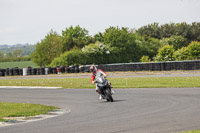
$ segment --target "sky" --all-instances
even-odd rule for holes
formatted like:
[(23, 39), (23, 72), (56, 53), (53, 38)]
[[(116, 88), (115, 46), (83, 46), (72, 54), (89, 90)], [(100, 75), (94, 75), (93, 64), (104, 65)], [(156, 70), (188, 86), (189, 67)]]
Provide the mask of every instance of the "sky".
[(51, 30), (55, 31), (59, 34), (61, 34), (63, 30), (71, 26), (79, 26), (89, 31), (89, 35), (93, 35), (99, 32), (103, 32), (111, 26), (125, 27), (137, 29), (143, 26), (156, 22), (158, 22), (160, 25), (168, 23), (178, 23), (185, 22), (189, 24), (193, 22), (200, 22), (200, 0), (0, 0), (0, 45), (6, 44), (10, 45), (17, 44), (35, 44), (41, 41)]

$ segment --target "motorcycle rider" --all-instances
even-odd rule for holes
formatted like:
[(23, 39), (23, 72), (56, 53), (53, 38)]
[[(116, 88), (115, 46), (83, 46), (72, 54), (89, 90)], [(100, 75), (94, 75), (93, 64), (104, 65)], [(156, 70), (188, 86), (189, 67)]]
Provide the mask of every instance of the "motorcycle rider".
[[(106, 79), (107, 75), (103, 70), (99, 69), (97, 69), (93, 64), (90, 68), (91, 73), (92, 72), (91, 78), (91, 82), (92, 84), (96, 83), (94, 82), (96, 75), (97, 72), (99, 72), (105, 76)], [(96, 91), (99, 95), (99, 98), (101, 101), (102, 97), (99, 92), (99, 88), (96, 84)], [(109, 82), (110, 87), (111, 91), (112, 94), (116, 93), (111, 89), (112, 87), (111, 88), (111, 83)]]

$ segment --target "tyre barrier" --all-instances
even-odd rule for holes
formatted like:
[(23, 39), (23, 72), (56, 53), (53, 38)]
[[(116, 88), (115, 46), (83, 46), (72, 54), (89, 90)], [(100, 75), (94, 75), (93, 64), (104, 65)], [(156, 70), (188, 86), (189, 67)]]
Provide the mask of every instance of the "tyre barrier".
[(66, 68), (65, 66), (65, 72), (70, 73), (70, 69), (68, 65)]
[(45, 68), (40, 68), (40, 75), (45, 75)]
[(40, 75), (40, 68), (36, 68), (36, 75)]
[(6, 68), (6, 70), (5, 75), (8, 76), (9, 76), (9, 68)]
[(31, 71), (31, 75), (36, 75), (37, 71), (37, 69), (36, 68), (32, 68)]
[(54, 67), (52, 69), (52, 74), (57, 74), (57, 69), (58, 68)]
[(0, 76), (5, 76), (5, 74), (6, 70), (4, 69), (0, 69)]
[[(200, 70), (200, 60), (197, 60), (193, 61), (179, 61), (163, 62), (159, 62), (139, 63), (130, 63), (110, 64), (106, 64), (97, 66), (98, 69), (101, 69), (105, 71), (161, 71), (180, 70)], [(6, 76), (25, 75), (37, 75), (54, 74), (58, 74), (58, 72), (57, 70), (62, 73), (81, 73), (90, 72), (89, 67), (90, 69), (90, 65), (84, 65), (80, 66), (76, 65), (77, 66), (61, 66), (44, 68), (35, 68), (29, 67), (21, 69), (16, 67), (17, 68), (11, 68), (1, 69), (0, 67), (0, 76)]]
[(76, 65), (74, 69), (75, 69), (75, 73), (79, 73), (79, 65)]
[(15, 75), (19, 75), (19, 68), (13, 68), (13, 73), (14, 77)]
[(31, 71), (32, 73), (32, 68), (30, 67), (28, 67), (27, 71), (27, 75), (32, 75), (32, 74)]
[(37, 68), (33, 68), (29, 66), (30, 67), (22, 68), (22, 69), (17, 67), (13, 68), (0, 69), (0, 76), (15, 76), (20, 75), (20, 76), (24, 75), (22, 76), (33, 75), (42, 75), (53, 74), (70, 73), (82, 73), (89, 72), (89, 67), (90, 67), (89, 65), (85, 66), (87, 65), (81, 66), (78, 65), (74, 66), (63, 66), (51, 67), (43, 68), (45, 67)]
[(0, 76), (21, 76), (23, 74), (22, 69), (15, 67), (17, 68), (10, 68), (12, 69), (8, 68), (4, 69), (0, 69)]
[(48, 74), (53, 74), (52, 68), (50, 67), (48, 67)]
[(74, 66), (70, 66), (69, 69), (69, 73), (75, 73), (75, 67)]
[(9, 69), (9, 76), (14, 76), (13, 69), (11, 69), (13, 68)]
[(61, 74), (61, 68), (59, 67), (55, 68), (57, 69), (57, 73), (60, 74)]

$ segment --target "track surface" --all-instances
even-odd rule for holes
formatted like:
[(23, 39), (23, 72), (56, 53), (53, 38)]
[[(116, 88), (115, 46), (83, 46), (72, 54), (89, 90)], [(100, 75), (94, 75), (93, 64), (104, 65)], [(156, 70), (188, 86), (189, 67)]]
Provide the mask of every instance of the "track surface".
[(56, 106), (61, 108), (70, 109), (70, 113), (60, 116), (52, 118), (34, 122), (12, 125), (13, 126), (0, 127), (0, 133), (168, 133), (187, 130), (198, 129), (200, 128), (200, 88), (159, 88), (121, 89), (116, 89), (116, 95), (114, 95), (115, 102), (111, 103), (98, 100), (98, 96), (94, 90), (94, 89), (30, 89), (26, 88), (8, 89), (0, 88), (0, 102), (19, 102), (36, 103)]

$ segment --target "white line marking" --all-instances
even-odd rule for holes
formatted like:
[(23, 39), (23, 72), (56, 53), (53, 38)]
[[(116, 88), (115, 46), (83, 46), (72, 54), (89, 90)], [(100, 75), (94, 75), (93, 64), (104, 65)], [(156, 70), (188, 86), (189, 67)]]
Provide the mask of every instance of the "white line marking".
[(36, 115), (38, 116), (23, 117), (15, 117), (17, 118), (13, 117), (12, 120), (13, 118), (13, 123), (12, 121), (10, 122), (0, 122), (0, 127), (9, 126), (18, 124), (22, 124), (35, 121), (38, 121), (51, 118), (63, 115), (71, 112), (71, 110), (69, 109), (57, 109), (59, 110), (54, 110), (58, 112), (51, 111), (46, 114)]

